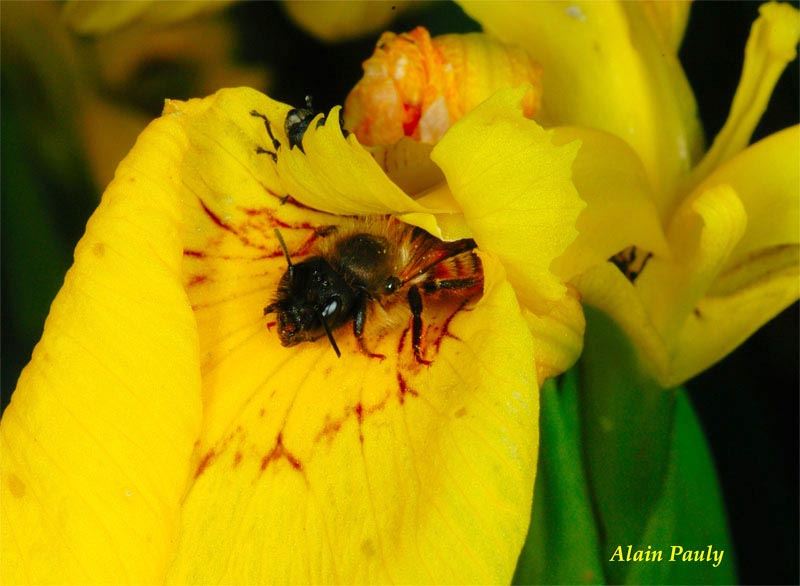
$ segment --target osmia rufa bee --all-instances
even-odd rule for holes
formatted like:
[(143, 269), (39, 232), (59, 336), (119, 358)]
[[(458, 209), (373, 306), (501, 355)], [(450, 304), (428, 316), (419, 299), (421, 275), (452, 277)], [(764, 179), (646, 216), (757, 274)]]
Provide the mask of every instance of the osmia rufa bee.
[(372, 357), (383, 358), (381, 354), (371, 353), (363, 339), (368, 313), (381, 317), (385, 327), (397, 318), (398, 310), (407, 307), (411, 315), (410, 334), (414, 357), (419, 364), (429, 364), (421, 347), (423, 331), (423, 298), (432, 302), (457, 299), (468, 300), (479, 296), (483, 289), (483, 274), (480, 260), (475, 251), (475, 242), (468, 239), (444, 243), (424, 231), (393, 219), (378, 218), (374, 220), (359, 220), (337, 227), (331, 235), (321, 240), (311, 256), (298, 263), (293, 262), (280, 233), (276, 232), (289, 266), (278, 284), (275, 299), (263, 312), (277, 314), (277, 330), (282, 346), (292, 346), (302, 342), (312, 341), (326, 335), (338, 357), (340, 353), (333, 332), (352, 320), (352, 331), (362, 352)]

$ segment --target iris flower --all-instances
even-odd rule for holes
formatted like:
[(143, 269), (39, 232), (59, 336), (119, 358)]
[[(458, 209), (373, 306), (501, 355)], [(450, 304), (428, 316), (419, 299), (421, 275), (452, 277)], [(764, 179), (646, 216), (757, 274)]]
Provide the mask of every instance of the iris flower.
[[(428, 149), (392, 147), (384, 160), (396, 163), (389, 175), (355, 137), (341, 134), (336, 108), (320, 126), (312, 122), (300, 148), (290, 149), (282, 124), (290, 108), (248, 89), (224, 90), (206, 99), (167, 102), (163, 116), (151, 124), (119, 167), (75, 252), (75, 260), (53, 305), (43, 334), (0, 425), (3, 519), (1, 575), (4, 582), (409, 582), (508, 582), (527, 529), (538, 450), (537, 382), (567, 367), (579, 353), (583, 319), (572, 283), (630, 244), (672, 257), (658, 229), (657, 205), (649, 197), (648, 168), (622, 139), (601, 131), (559, 127), (547, 131), (522, 115), (532, 86), (503, 91), (509, 80), (499, 79)], [(335, 333), (343, 355), (338, 359), (325, 339), (284, 348), (264, 311), (287, 265), (273, 229), (279, 229), (295, 262), (309, 254), (330, 226), (349, 221), (348, 216), (377, 216), (416, 225), (442, 239), (475, 238), (485, 278), (482, 296), (455, 308), (426, 304), (424, 345), (430, 366), (414, 360), (407, 341), (408, 321), (369, 332), (370, 348), (384, 359), (363, 354), (346, 328)], [(273, 159), (260, 151), (272, 148), (261, 120), (250, 112), (266, 115), (281, 145)], [(509, 51), (482, 37), (469, 46), (483, 55)], [(432, 184), (400, 187), (415, 168), (424, 170)], [(548, 62), (542, 55), (543, 109), (548, 110)], [(487, 69), (478, 68), (477, 81), (490, 79)], [(634, 212), (640, 223), (624, 221)]]
[[(290, 149), (282, 125), (290, 108), (248, 89), (223, 90), (206, 99), (167, 102), (163, 116), (151, 124), (118, 169), (75, 252), (75, 262), (53, 304), (43, 335), (2, 419), (4, 531), (2, 563), (4, 581), (178, 582), (508, 582), (526, 533), (536, 467), (539, 355), (528, 325), (537, 310), (547, 320), (560, 302), (575, 304), (567, 286), (549, 268), (556, 257), (573, 263), (577, 218), (586, 212), (571, 179), (580, 144), (563, 140), (522, 116), (525, 87), (497, 92), (448, 130), (430, 156), (447, 180), (412, 198), (391, 181), (355, 137), (342, 135), (335, 109), (321, 126), (312, 122), (300, 148)], [(377, 216), (417, 225), (441, 238), (475, 237), (484, 271), (483, 295), (457, 307), (425, 305), (423, 346), (430, 365), (415, 361), (408, 338), (409, 320), (386, 327), (369, 317), (366, 329), (373, 357), (361, 352), (347, 328), (335, 332), (343, 357), (337, 358), (325, 339), (284, 348), (263, 308), (272, 300), (287, 266), (274, 230), (279, 228), (295, 263), (309, 254), (328, 229), (355, 216)], [(281, 145), (273, 158), (262, 152), (272, 146), (259, 115), (267, 116)]]

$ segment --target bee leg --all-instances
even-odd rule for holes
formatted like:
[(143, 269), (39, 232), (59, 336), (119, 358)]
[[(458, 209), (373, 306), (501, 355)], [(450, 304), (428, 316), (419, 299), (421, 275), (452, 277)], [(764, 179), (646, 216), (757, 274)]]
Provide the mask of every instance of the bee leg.
[(256, 146), (256, 153), (259, 154), (266, 154), (270, 156), (272, 158), (273, 162), (277, 163), (277, 153), (267, 150), (260, 146)]
[(423, 307), (421, 297), (418, 289), (415, 285), (409, 289), (408, 296), (408, 300), (412, 315), (412, 346), (415, 358), (418, 363), (430, 366), (431, 362), (422, 357), (421, 342), (423, 325), (421, 316)]
[(368, 298), (366, 296), (362, 296), (357, 302), (357, 306), (354, 317), (353, 324), (353, 331), (361, 352), (372, 358), (376, 358), (380, 360), (385, 359), (385, 355), (371, 352), (366, 346), (363, 337), (363, 333), (366, 320)]
[(266, 130), (275, 150), (274, 151), (270, 151), (259, 146), (255, 149), (258, 154), (268, 154), (272, 158), (274, 162), (277, 162), (277, 152), (281, 145), (280, 141), (276, 139), (272, 131), (270, 122), (266, 115), (260, 113), (253, 109), (250, 113), (251, 116), (260, 118), (264, 121)]

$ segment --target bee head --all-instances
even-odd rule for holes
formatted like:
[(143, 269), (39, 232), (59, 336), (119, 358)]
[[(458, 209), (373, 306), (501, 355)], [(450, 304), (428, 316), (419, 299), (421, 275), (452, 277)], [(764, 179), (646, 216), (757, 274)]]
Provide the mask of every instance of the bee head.
[(354, 292), (323, 257), (313, 257), (297, 264), (291, 265), (280, 280), (275, 301), (265, 308), (264, 313), (276, 313), (278, 334), (282, 345), (288, 347), (327, 335), (335, 351), (340, 355), (331, 331), (346, 321), (354, 301)]

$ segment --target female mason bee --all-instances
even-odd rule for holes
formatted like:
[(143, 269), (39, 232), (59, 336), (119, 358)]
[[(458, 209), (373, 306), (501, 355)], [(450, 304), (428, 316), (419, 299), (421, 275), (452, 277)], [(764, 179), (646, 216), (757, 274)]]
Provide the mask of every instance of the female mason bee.
[(483, 292), (483, 274), (480, 260), (474, 250), (477, 244), (469, 239), (452, 242), (443, 242), (424, 231), (392, 219), (354, 221), (348, 225), (337, 227), (331, 237), (322, 240), (310, 257), (294, 264), (279, 231), (275, 230), (289, 266), (280, 280), (274, 301), (265, 308), (264, 314), (276, 313), (278, 335), (283, 346), (291, 346), (326, 335), (338, 357), (340, 353), (332, 332), (352, 320), (353, 332), (361, 350), (369, 356), (384, 358), (367, 350), (363, 337), (369, 304), (376, 304), (385, 315), (402, 300), (406, 301), (411, 313), (411, 340), (414, 356), (418, 363), (428, 364), (421, 351), (423, 296), (433, 299), (440, 296), (459, 297), (466, 300)]

